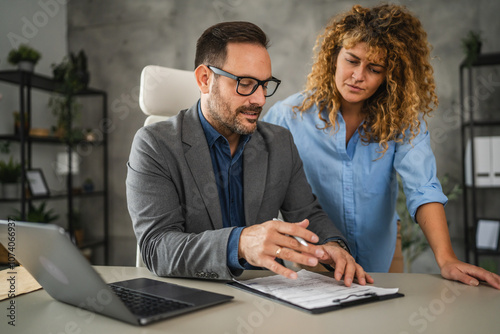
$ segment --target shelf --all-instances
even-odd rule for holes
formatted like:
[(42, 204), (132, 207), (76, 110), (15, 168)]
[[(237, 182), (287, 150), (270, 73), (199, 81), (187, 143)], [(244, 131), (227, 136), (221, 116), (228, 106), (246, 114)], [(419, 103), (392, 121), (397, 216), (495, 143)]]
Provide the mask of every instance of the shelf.
[[(11, 70), (7, 71), (0, 71), (0, 81), (8, 82), (16, 85), (27, 84), (31, 87), (47, 91), (56, 92), (61, 92), (57, 87), (58, 85), (53, 79), (47, 76), (42, 75), (34, 73), (24, 72), (16, 70)], [(86, 88), (75, 95), (100, 95), (107, 94), (103, 91), (91, 88)], [(26, 78), (27, 82), (24, 81)]]
[[(48, 196), (32, 197), (26, 197), (27, 202), (28, 201), (49, 200), (66, 199), (69, 195), (67, 193), (55, 193)], [(104, 196), (106, 192), (102, 191), (94, 191), (90, 192), (74, 192), (71, 196), (75, 198), (78, 197), (87, 197)], [(0, 203), (8, 203), (17, 202), (21, 201), (21, 198), (12, 199), (8, 199), (0, 198)]]
[[(471, 64), (472, 67), (489, 66), (497, 65), (500, 64), (500, 53), (488, 53), (486, 54), (479, 54), (475, 62)], [(460, 68), (467, 68), (468, 66), (466, 60), (463, 60), (460, 65)]]
[[(102, 181), (99, 185), (98, 190), (90, 192), (81, 192), (81, 188), (76, 189), (80, 185), (74, 184), (72, 177), (65, 177), (65, 184), (64, 191), (51, 191), (50, 195), (30, 198), (27, 192), (20, 193), (20, 198), (14, 199), (0, 199), (1, 204), (7, 203), (8, 207), (20, 206), (22, 219), (26, 217), (29, 203), (33, 201), (58, 200), (66, 201), (67, 213), (66, 223), (72, 239), (75, 237), (74, 232), (76, 222), (72, 214), (76, 212), (74, 205), (74, 199), (90, 201), (102, 204), (102, 238), (95, 240), (87, 240), (80, 248), (104, 247), (104, 264), (108, 263), (109, 252), (108, 248), (109, 228), (108, 159), (107, 132), (98, 133), (102, 136), (94, 137), (100, 140), (70, 140), (54, 136), (39, 136), (29, 135), (29, 129), (21, 134), (11, 133), (0, 135), (0, 140), (15, 142), (19, 150), (18, 154), (21, 160), (22, 176), (32, 165), (33, 151), (42, 148), (38, 145), (54, 145), (53, 150), (58, 150), (62, 145), (71, 151), (74, 145), (83, 148), (99, 147), (99, 154), (102, 154), (102, 160), (99, 160), (99, 165), (102, 161), (102, 169), (98, 169), (102, 176)], [(34, 73), (15, 70), (0, 71), (0, 82), (16, 85), (19, 89), (20, 102), (19, 107), (21, 115), (27, 114), (29, 123), (34, 112), (32, 108), (31, 90), (37, 89), (47, 93), (53, 93), (64, 94), (59, 82), (55, 82), (51, 77)], [(96, 98), (102, 100), (102, 105), (100, 112), (89, 108), (88, 113), (99, 116), (103, 121), (108, 119), (107, 92), (91, 88), (86, 88), (73, 95), (83, 99), (87, 97)], [(21, 188), (28, 187), (26, 178), (21, 179)], [(92, 138), (79, 133), (75, 132), (79, 138)], [(86, 155), (86, 159), (92, 159)]]
[(472, 187), (472, 185), (465, 185), (466, 188), (471, 189), (473, 188), (477, 190), (483, 190), (481, 189), (488, 190), (500, 190), (500, 186), (487, 186), (489, 187), (482, 186), (478, 186)]
[(106, 245), (106, 241), (104, 240), (87, 240), (77, 247), (80, 249), (90, 248), (94, 248), (98, 246), (104, 246)]
[[(64, 141), (59, 137), (53, 136), (47, 136), (43, 137), (39, 136), (29, 136), (25, 139), (29, 142), (34, 143), (41, 143), (60, 144), (67, 145), (68, 143)], [(103, 141), (96, 141), (79, 140), (75, 142), (75, 145), (89, 145), (98, 146), (103, 144)], [(17, 141), (21, 141), (20, 135), (4, 134), (0, 136), (0, 140)]]
[[(481, 213), (488, 208), (494, 208), (499, 206), (498, 196), (492, 196), (488, 195), (488, 203), (478, 203), (479, 194), (483, 194), (489, 191), (493, 192), (500, 190), (499, 186), (482, 187), (467, 185), (467, 178), (465, 165), (468, 164), (473, 172), (476, 170), (475, 151), (475, 145), (471, 145), (471, 159), (466, 160), (466, 140), (471, 141), (480, 136), (474, 130), (496, 127), (500, 126), (500, 119), (484, 119), (475, 119), (474, 117), (480, 118), (477, 112), (483, 106), (475, 105), (465, 109), (467, 94), (473, 94), (476, 83), (473, 71), (479, 67), (500, 65), (500, 53), (489, 53), (487, 54), (480, 54), (472, 64), (468, 65), (466, 60), (462, 61), (459, 68), (460, 82), (461, 119), (463, 123), (461, 124), (462, 148), (462, 162), (463, 170), (462, 174), (463, 196), (464, 222), (465, 252), (466, 262), (469, 262), (470, 251), (473, 255), (474, 264), (479, 265), (479, 256), (500, 256), (500, 250), (485, 250), (476, 248), (475, 238), (479, 220), (489, 218), (481, 218)], [(493, 111), (498, 110), (498, 106), (493, 108), (489, 107), (487, 111)], [(467, 72), (467, 80), (465, 79), (464, 72)], [(465, 121), (467, 112), (469, 120)]]
[(490, 127), (500, 126), (500, 120), (481, 120), (477, 121), (475, 120), (472, 122), (469, 121), (462, 124), (462, 127), (477, 126), (483, 127), (487, 127), (492, 126)]
[(495, 256), (500, 255), (500, 251), (498, 250), (493, 250), (477, 249), (477, 254), (481, 256)]

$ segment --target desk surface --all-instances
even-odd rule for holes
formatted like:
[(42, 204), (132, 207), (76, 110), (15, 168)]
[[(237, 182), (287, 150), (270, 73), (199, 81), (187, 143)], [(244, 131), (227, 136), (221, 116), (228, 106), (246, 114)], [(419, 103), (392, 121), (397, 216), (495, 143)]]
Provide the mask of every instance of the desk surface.
[[(446, 280), (437, 275), (419, 274), (373, 274), (376, 286), (391, 288), (398, 287), (405, 297), (343, 309), (318, 315), (312, 315), (231, 287), (222, 282), (187, 279), (160, 278), (150, 273), (146, 268), (126, 267), (95, 267), (107, 282), (111, 282), (140, 277), (147, 277), (235, 296), (233, 301), (160, 322), (144, 327), (137, 327), (102, 316), (93, 314), (53, 300), (44, 290), (16, 297), (16, 327), (8, 326), (6, 314), (9, 300), (0, 302), (0, 333), (76, 333), (143, 333), (307, 333), (421, 333), (500, 333), (500, 292), (486, 285), (474, 288)], [(245, 278), (255, 277), (263, 272), (245, 272)]]

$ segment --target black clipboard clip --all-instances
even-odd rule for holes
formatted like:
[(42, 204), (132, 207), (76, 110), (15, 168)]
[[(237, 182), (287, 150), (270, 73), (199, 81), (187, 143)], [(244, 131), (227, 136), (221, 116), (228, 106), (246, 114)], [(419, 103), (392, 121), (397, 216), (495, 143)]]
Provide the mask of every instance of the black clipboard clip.
[[(369, 301), (376, 301), (380, 299), (380, 297), (375, 293), (366, 293), (364, 294), (352, 294), (348, 295), (345, 297), (332, 300), (332, 302), (339, 305), (340, 306), (352, 306), (357, 304), (361, 304), (365, 303)], [(353, 300), (348, 299), (353, 297), (359, 297)]]

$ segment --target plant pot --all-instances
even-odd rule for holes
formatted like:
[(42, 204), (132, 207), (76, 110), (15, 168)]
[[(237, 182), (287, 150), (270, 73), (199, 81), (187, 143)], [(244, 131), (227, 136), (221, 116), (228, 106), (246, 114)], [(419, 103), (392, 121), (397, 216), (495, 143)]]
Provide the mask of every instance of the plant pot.
[(477, 45), (477, 55), (481, 54), (482, 44), (482, 42), (478, 42)]
[[(16, 121), (14, 124), (14, 132), (16, 136), (20, 135), (20, 133), (21, 123)], [(27, 134), (28, 136), (29, 130), (30, 132), (29, 125), (26, 121), (24, 128), (24, 133), (25, 137)]]
[(84, 237), (84, 230), (82, 229), (77, 229), (75, 230), (74, 231), (74, 235), (76, 243), (79, 246), (83, 245)]
[(90, 79), (90, 73), (87, 71), (78, 71), (75, 73), (76, 77), (82, 85), (83, 89), (86, 89), (88, 86)]
[(18, 64), (18, 69), (21, 71), (30, 72), (30, 73), (34, 72), (35, 63), (28, 61), (20, 61)]
[(21, 186), (20, 188), (20, 183), (4, 183), (2, 186), (2, 198), (7, 199), (16, 199), (20, 198), (20, 192)]
[[(14, 122), (14, 131), (15, 135), (20, 135), (21, 123), (21, 115), (19, 111), (15, 111), (13, 112)], [(28, 136), (29, 129), (30, 129), (28, 113), (26, 111), (24, 114), (24, 134)]]

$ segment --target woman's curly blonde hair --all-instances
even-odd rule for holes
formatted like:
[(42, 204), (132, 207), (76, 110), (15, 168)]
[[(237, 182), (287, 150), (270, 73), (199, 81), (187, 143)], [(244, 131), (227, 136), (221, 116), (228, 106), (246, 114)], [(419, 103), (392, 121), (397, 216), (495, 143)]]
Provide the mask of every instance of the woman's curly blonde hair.
[[(363, 41), (368, 45), (368, 56), (385, 55), (386, 78), (375, 94), (365, 101), (363, 108), (364, 117), (363, 130), (360, 134), (363, 142), (379, 142), (382, 155), (386, 152), (390, 141), (403, 142), (409, 130), (411, 141), (419, 132), (420, 125), (419, 114), (426, 123), (425, 117), (438, 105), (432, 66), (430, 64), (430, 46), (427, 41), (427, 35), (418, 19), (404, 7), (397, 5), (382, 5), (367, 9), (356, 4), (348, 13), (332, 19), (322, 34), (318, 36), (315, 48), (316, 55), (312, 70), (307, 79), (306, 89), (307, 95), (302, 104), (293, 108), (303, 113), (314, 105), (318, 107), (318, 116), (325, 124), (324, 130), (331, 127), (336, 131), (336, 117), (341, 104), (341, 96), (335, 84), (335, 77), (337, 58), (342, 47), (351, 48)], [(322, 117), (321, 110), (329, 110), (328, 120)]]

